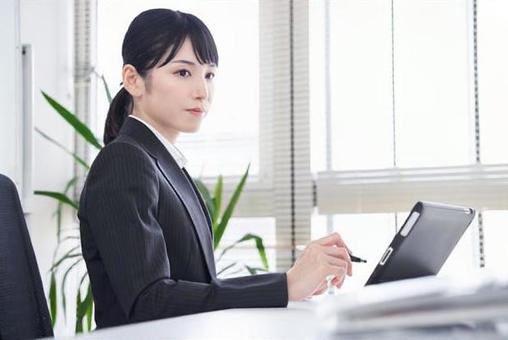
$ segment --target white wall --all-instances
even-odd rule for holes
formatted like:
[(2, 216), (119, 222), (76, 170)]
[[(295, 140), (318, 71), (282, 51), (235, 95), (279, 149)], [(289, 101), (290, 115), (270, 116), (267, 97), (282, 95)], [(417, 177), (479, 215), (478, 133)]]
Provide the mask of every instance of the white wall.
[[(72, 25), (73, 9), (73, 1), (65, 0), (20, 0), (20, 33), (21, 43), (27, 43), (32, 45), (34, 60), (34, 90), (33, 125), (68, 147), (72, 150), (73, 144), (73, 134), (71, 129), (67, 124), (49, 105), (39, 91), (43, 90), (68, 108), (73, 110), (73, 58), (72, 54), (73, 44), (73, 29)], [(51, 143), (34, 133), (33, 138), (33, 190), (42, 190), (61, 191), (73, 174), (72, 159)], [(32, 212), (29, 218), (29, 228), (42, 279), (47, 293), (49, 285), (49, 278), (48, 271), (51, 265), (52, 254), (56, 244), (56, 221), (53, 215), (56, 205), (56, 201), (36, 195), (33, 199)], [(63, 222), (68, 228), (75, 218), (68, 213)], [(64, 334), (56, 328), (56, 335)], [(71, 303), (75, 299), (69, 299)]]
[(21, 185), (21, 170), (19, 166), (20, 146), (15, 132), (19, 132), (21, 113), (21, 103), (20, 99), (21, 91), (20, 83), (21, 71), (21, 55), (19, 39), (19, 22), (18, 18), (19, 10), (18, 2), (15, 0), (8, 0), (0, 2), (0, 21), (2, 25), (0, 32), (0, 42), (2, 46), (2, 53), (0, 53), (0, 65), (4, 65), (0, 69), (0, 75), (2, 82), (0, 85), (0, 101), (2, 104), (2, 109), (0, 112), (0, 172), (13, 180), (20, 189)]

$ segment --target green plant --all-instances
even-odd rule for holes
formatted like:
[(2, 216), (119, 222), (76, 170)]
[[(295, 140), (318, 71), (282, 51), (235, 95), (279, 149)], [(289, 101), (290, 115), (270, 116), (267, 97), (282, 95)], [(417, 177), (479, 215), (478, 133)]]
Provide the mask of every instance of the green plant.
[[(42, 191), (35, 191), (34, 194), (49, 197), (57, 201), (57, 207), (55, 213), (57, 221), (57, 244), (53, 253), (52, 265), (50, 269), (50, 286), (48, 300), (53, 328), (57, 318), (59, 297), (61, 298), (61, 304), (65, 321), (67, 305), (67, 299), (65, 291), (67, 280), (71, 272), (74, 272), (79, 269), (79, 265), (83, 260), (79, 244), (72, 247), (59, 256), (63, 247), (70, 240), (79, 241), (79, 235), (68, 235), (64, 237), (64, 231), (62, 227), (62, 217), (65, 206), (71, 208), (74, 216), (79, 207), (79, 202), (68, 194), (79, 183), (78, 178), (74, 177), (68, 181), (62, 192)], [(80, 333), (85, 330), (90, 331), (92, 327), (93, 300), (89, 278), (86, 271), (80, 278), (76, 294), (76, 315), (75, 332)], [(102, 146), (89, 128), (71, 112), (51, 97), (42, 91), (42, 95), (61, 117), (71, 125), (78, 134), (86, 140), (88, 144), (98, 149), (102, 149)], [(36, 127), (35, 129), (40, 135), (73, 157), (74, 161), (84, 167), (86, 172), (91, 168), (87, 162), (58, 142)], [(60, 286), (57, 285), (57, 271), (62, 271)], [(65, 231), (78, 233), (78, 227)]]
[[(227, 226), (242, 192), (248, 176), (250, 165), (249, 165), (236, 187), (222, 215), (221, 214), (223, 191), (223, 175), (219, 176), (214, 187), (213, 193), (209, 191), (205, 184), (199, 179), (194, 180), (198, 189), (200, 192), (210, 214), (214, 238), (214, 250), (218, 249)], [(239, 244), (253, 240), (255, 242), (263, 268), (255, 268), (244, 264), (243, 267), (248, 270), (251, 275), (255, 274), (259, 271), (268, 271), (269, 269), (266, 253), (262, 238), (256, 235), (250, 233), (245, 235), (238, 240), (223, 249), (217, 260), (218, 263), (223, 258), (224, 254)], [(218, 275), (235, 266), (236, 262), (228, 265), (217, 273)]]
[[(65, 322), (67, 300), (65, 291), (67, 279), (71, 273), (79, 269), (79, 264), (83, 263), (81, 248), (79, 244), (72, 247), (63, 254), (59, 256), (63, 247), (69, 240), (79, 241), (79, 228), (72, 228), (66, 231), (62, 227), (62, 219), (64, 208), (72, 209), (74, 216), (79, 208), (79, 202), (75, 197), (71, 197), (70, 192), (80, 183), (79, 178), (74, 177), (68, 181), (62, 192), (44, 191), (35, 191), (34, 194), (48, 197), (57, 201), (57, 207), (55, 212), (57, 223), (57, 244), (54, 250), (52, 264), (50, 271), (50, 287), (48, 299), (53, 327), (58, 316), (58, 303), (61, 303)], [(214, 234), (214, 249), (217, 249), (238, 201), (248, 175), (249, 166), (236, 188), (222, 215), (220, 214), (222, 202), (223, 179), (220, 175), (212, 195), (200, 179), (194, 179), (205, 201), (211, 215)], [(75, 332), (80, 333), (84, 331), (90, 331), (92, 327), (93, 301), (90, 283), (86, 270), (82, 275), (77, 288), (76, 297), (76, 315)], [(50, 105), (74, 130), (80, 136), (91, 146), (99, 150), (103, 147), (90, 129), (71, 112), (45, 92), (41, 91), (43, 96)], [(221, 259), (225, 253), (239, 244), (251, 240), (255, 241), (263, 266), (263, 268), (244, 267), (253, 275), (258, 271), (268, 271), (268, 263), (262, 239), (258, 236), (251, 234), (247, 234), (228, 247), (224, 248), (217, 262)], [(63, 145), (36, 127), (35, 129), (41, 136), (73, 157), (74, 161), (85, 169), (85, 177), (90, 167), (88, 163)], [(109, 103), (112, 101), (108, 85), (103, 76), (99, 76), (103, 83)], [(57, 284), (57, 271), (62, 273), (60, 284)], [(235, 262), (222, 270), (219, 274), (232, 267)], [(78, 234), (64, 236), (64, 232), (70, 232)]]

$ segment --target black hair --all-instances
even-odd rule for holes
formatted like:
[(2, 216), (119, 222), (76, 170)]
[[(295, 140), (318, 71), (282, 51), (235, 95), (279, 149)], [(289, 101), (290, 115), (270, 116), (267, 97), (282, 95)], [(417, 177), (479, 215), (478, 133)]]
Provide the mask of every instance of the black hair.
[[(173, 59), (187, 37), (190, 39), (196, 57), (201, 64), (214, 64), (218, 67), (218, 54), (214, 40), (209, 30), (199, 18), (191, 14), (165, 9), (151, 9), (141, 13), (131, 22), (123, 40), (122, 51), (123, 63), (133, 65), (140, 76), (146, 78), (150, 70), (156, 66), (160, 67), (165, 65)], [(111, 102), (105, 124), (103, 141), (105, 146), (116, 138), (125, 119), (132, 112), (133, 106), (132, 97), (123, 86)], [(166, 58), (161, 64), (160, 62), (166, 54)]]

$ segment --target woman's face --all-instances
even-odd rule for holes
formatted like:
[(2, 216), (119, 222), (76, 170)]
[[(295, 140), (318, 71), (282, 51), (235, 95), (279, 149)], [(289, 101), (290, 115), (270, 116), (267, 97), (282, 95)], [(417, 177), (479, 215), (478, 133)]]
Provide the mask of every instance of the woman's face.
[(187, 37), (180, 49), (169, 63), (161, 67), (157, 66), (149, 72), (140, 91), (138, 96), (134, 96), (134, 103), (133, 114), (148, 122), (166, 137), (173, 144), (180, 132), (194, 132), (198, 130), (202, 120), (211, 107), (214, 90), (213, 78), (216, 72), (216, 65), (200, 64), (195, 55), (190, 41)]

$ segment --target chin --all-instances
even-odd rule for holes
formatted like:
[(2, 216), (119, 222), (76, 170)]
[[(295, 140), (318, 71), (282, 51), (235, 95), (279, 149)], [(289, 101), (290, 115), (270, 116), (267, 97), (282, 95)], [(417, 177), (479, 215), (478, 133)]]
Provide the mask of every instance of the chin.
[(199, 131), (200, 127), (199, 123), (198, 125), (195, 125), (186, 127), (180, 131), (187, 133), (194, 133)]

